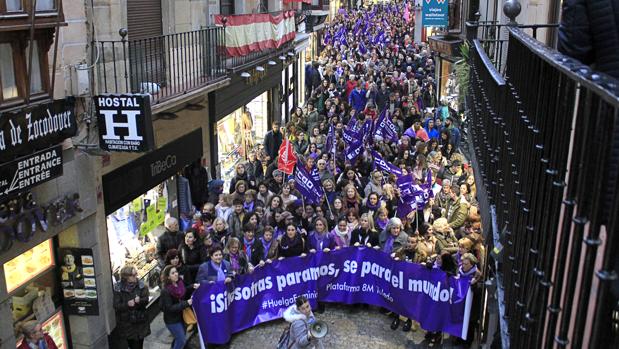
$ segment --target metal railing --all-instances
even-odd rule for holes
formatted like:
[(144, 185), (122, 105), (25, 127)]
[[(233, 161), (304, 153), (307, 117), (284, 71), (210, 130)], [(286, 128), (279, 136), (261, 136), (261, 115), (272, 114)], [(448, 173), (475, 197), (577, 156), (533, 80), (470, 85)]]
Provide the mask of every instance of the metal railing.
[[(479, 40), (485, 52), (490, 59), (492, 63), (500, 73), (504, 73), (506, 55), (508, 43), (508, 28), (513, 25), (507, 24), (501, 24), (496, 21), (482, 21), (478, 22), (468, 22), (465, 24), (475, 32), (475, 37)], [(516, 24), (515, 26), (530, 34), (534, 39), (538, 39), (538, 33), (542, 30), (549, 31), (551, 36), (556, 36), (559, 24), (536, 24), (528, 25)]]
[(467, 104), (470, 120), (470, 133), (477, 161), (475, 166), (487, 195), (488, 203), (495, 211), (501, 243), (504, 247), (496, 270), (501, 281), (498, 286), (505, 295), (498, 303), (504, 305), (503, 317), (509, 344), (514, 348), (542, 348), (559, 347), (588, 348), (619, 347), (619, 295), (610, 288), (617, 278), (617, 253), (619, 246), (619, 83), (540, 43), (517, 26), (507, 27), (506, 58), (504, 66), (496, 66), (497, 57), (490, 57), (482, 40), (472, 40), (470, 80)]
[(235, 56), (227, 57), (226, 62), (228, 68), (234, 70), (239, 70), (253, 65), (260, 61), (270, 58), (275, 59), (279, 59), (278, 57), (283, 55), (285, 59), (287, 59), (286, 55), (294, 49), (294, 44), (292, 41), (285, 44), (278, 48), (271, 48), (259, 51), (251, 52), (246, 55), (242, 56)]
[(120, 30), (121, 40), (109, 41), (94, 41), (92, 47), (96, 66), (95, 75), (98, 93), (148, 93), (152, 95), (151, 103), (155, 104), (179, 96), (208, 85), (226, 75), (223, 28), (211, 27), (199, 30), (152, 37), (143, 39), (126, 40), (127, 30)]

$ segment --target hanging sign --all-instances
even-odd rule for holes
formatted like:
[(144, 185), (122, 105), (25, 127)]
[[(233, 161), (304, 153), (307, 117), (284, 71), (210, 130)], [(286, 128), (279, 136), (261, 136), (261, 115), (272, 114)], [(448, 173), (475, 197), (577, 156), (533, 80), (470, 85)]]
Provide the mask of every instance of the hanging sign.
[(61, 286), (63, 291), (64, 309), (67, 314), (78, 315), (99, 315), (95, 268), (92, 249), (84, 248), (59, 248), (58, 252), (61, 259), (60, 276)]
[(154, 141), (152, 120), (151, 115), (150, 96), (146, 94), (123, 94), (121, 95), (103, 95), (94, 97), (97, 118), (98, 120), (100, 147), (104, 150), (118, 152), (148, 152), (154, 148)]
[(77, 131), (74, 109), (74, 98), (70, 97), (62, 100), (56, 100), (52, 102), (32, 107), (26, 107), (15, 113), (0, 113), (0, 163), (8, 162), (18, 157), (28, 155), (38, 150), (44, 149), (61, 142), (65, 139), (75, 135)]
[(448, 7), (448, 0), (424, 0), (422, 11), (422, 23), (424, 27), (448, 27), (448, 18), (449, 14)]
[(62, 146), (58, 145), (32, 154), (7, 163), (0, 166), (0, 203), (5, 198), (13, 194), (17, 194), (42, 183), (62, 175), (63, 171), (62, 152)]

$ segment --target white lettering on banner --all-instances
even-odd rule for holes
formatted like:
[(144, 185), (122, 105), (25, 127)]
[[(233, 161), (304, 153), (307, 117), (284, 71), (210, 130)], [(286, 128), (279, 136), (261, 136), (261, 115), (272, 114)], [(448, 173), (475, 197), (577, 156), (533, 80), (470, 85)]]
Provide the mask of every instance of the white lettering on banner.
[(137, 107), (140, 106), (135, 97), (99, 97), (97, 100), (99, 107)]
[[(405, 278), (403, 270), (394, 274), (391, 269), (374, 262), (365, 261), (361, 262), (354, 260), (345, 260), (341, 270), (333, 263), (307, 268), (302, 270), (274, 276), (268, 276), (253, 282), (249, 286), (237, 287), (233, 290), (210, 295), (210, 310), (212, 314), (225, 312), (234, 301), (244, 300), (246, 301), (257, 296), (263, 292), (272, 289), (276, 286), (278, 292), (283, 292), (288, 286), (300, 285), (312, 281), (316, 281), (323, 277), (337, 278), (340, 272), (355, 274), (360, 270), (360, 278), (371, 277), (366, 281), (356, 285), (351, 285), (344, 282), (333, 282), (326, 284), (326, 291), (341, 291), (353, 293), (361, 292), (374, 293), (379, 295), (389, 302), (394, 302), (393, 298), (389, 292), (376, 285), (373, 277), (385, 280), (393, 287), (411, 292), (422, 293), (426, 295), (436, 302), (450, 302), (453, 298), (454, 289), (448, 285), (442, 286), (440, 281), (435, 284), (427, 280)], [(279, 299), (267, 299), (262, 302), (261, 308), (265, 309), (291, 305), (297, 295), (289, 298), (283, 297)], [(306, 295), (310, 299), (317, 299), (317, 291), (312, 291)], [(360, 262), (362, 267), (358, 267)]]
[(142, 141), (143, 137), (138, 134), (136, 117), (141, 115), (140, 111), (130, 110), (124, 111), (120, 114), (127, 116), (127, 122), (115, 122), (113, 118), (117, 115), (115, 110), (101, 110), (100, 113), (105, 117), (105, 123), (106, 133), (100, 137), (105, 140), (121, 140), (120, 136), (116, 135), (115, 130), (117, 128), (126, 128), (128, 131), (128, 135), (122, 138), (125, 140), (134, 141)]
[(314, 188), (314, 186), (311, 180), (305, 176), (301, 173), (299, 173), (299, 177), (301, 181), (308, 189), (313, 190)]

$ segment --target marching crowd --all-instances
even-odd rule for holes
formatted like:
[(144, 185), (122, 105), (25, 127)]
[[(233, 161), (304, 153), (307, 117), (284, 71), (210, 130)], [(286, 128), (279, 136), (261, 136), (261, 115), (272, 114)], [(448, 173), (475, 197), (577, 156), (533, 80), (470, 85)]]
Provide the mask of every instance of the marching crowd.
[[(429, 268), (440, 268), (450, 275), (471, 275), (473, 288), (481, 278), (485, 254), (473, 172), (462, 152), (462, 134), (457, 113), (437, 98), (434, 61), (427, 44), (413, 42), (413, 24), (405, 6), (375, 5), (369, 9), (341, 11), (326, 28), (321, 57), (306, 68), (307, 102), (292, 111), (290, 119), (283, 125), (276, 121), (265, 137), (263, 145), (250, 153), (247, 160), (237, 164), (228, 191), (224, 193), (224, 181), (215, 178), (204, 187), (196, 185), (195, 170), (188, 173), (194, 205), (198, 208), (192, 217), (166, 218), (166, 232), (158, 239), (158, 255), (163, 266), (161, 304), (166, 325), (175, 338), (173, 348), (183, 348), (185, 341), (183, 310), (191, 306), (191, 293), (200, 283), (212, 281), (231, 282), (235, 275), (248, 273), (274, 260), (349, 247), (376, 248), (400, 260), (424, 264)], [(122, 281), (115, 285), (114, 304), (123, 336), (137, 349), (150, 331), (147, 322), (143, 321), (149, 290), (136, 280), (137, 271), (128, 265), (121, 272)], [(417, 330), (418, 324), (393, 313), (391, 329)], [(299, 181), (299, 174), (305, 174), (317, 185), (312, 192)], [(443, 334), (427, 332), (428, 343), (441, 343)], [(299, 348), (312, 346), (312, 338), (302, 337), (294, 344)], [(296, 159), (295, 171), (286, 171), (281, 164)], [(304, 308), (296, 312), (309, 318), (312, 311)], [(477, 319), (472, 315), (470, 334)], [(309, 336), (302, 330), (298, 336)]]

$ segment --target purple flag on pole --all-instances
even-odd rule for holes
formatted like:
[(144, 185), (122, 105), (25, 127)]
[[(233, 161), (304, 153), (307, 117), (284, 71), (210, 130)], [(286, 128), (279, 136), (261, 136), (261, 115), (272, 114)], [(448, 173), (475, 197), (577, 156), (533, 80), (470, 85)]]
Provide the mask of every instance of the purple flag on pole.
[(363, 142), (357, 140), (351, 144), (350, 144), (346, 150), (346, 160), (350, 162), (350, 163), (354, 163), (358, 156), (364, 151)]
[(372, 151), (372, 155), (374, 158), (374, 162), (373, 167), (389, 173), (393, 173), (401, 177), (402, 173), (402, 172), (400, 168), (383, 159), (381, 155), (377, 152), (373, 150)]
[(418, 321), (424, 330), (434, 332), (443, 332), (466, 339), (473, 296), (470, 286), (470, 276), (451, 277), (437, 268), (429, 269), (419, 264), (395, 260), (386, 253), (369, 248), (349, 247), (327, 253), (311, 254), (305, 257), (292, 257), (257, 267), (253, 273), (237, 276), (228, 285), (222, 281), (213, 283), (204, 282), (193, 294), (193, 305), (203, 343), (222, 344), (229, 342), (232, 334), (265, 322), (281, 318), (285, 310), (294, 303), (296, 296), (305, 295), (314, 308), (318, 302), (331, 302), (347, 304), (362, 303), (386, 308), (395, 313)]
[(322, 190), (318, 184), (314, 180), (311, 175), (307, 173), (307, 172), (303, 166), (297, 166), (295, 173), (295, 181), (296, 187), (306, 200), (311, 203), (319, 203), (322, 196)]
[(361, 139), (361, 135), (360, 132), (357, 132), (351, 129), (345, 129), (342, 134), (344, 141), (349, 147), (352, 143)]

